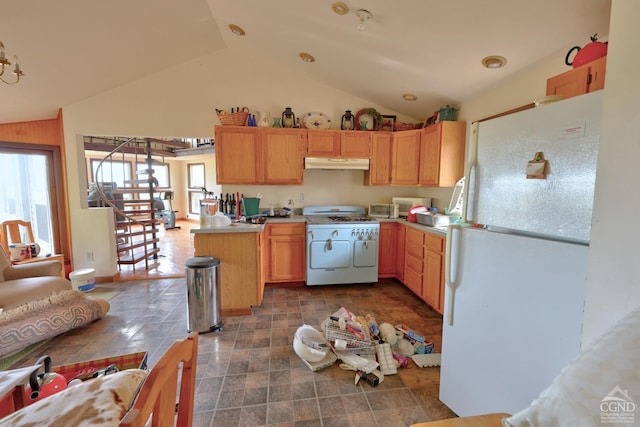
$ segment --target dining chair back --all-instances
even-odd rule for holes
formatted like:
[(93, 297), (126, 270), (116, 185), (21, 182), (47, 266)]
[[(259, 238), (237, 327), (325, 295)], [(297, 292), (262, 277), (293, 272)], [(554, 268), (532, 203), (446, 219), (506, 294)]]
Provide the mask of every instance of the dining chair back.
[(7, 253), (9, 252), (9, 245), (13, 243), (35, 243), (31, 222), (20, 220), (8, 220), (0, 223), (0, 243)]

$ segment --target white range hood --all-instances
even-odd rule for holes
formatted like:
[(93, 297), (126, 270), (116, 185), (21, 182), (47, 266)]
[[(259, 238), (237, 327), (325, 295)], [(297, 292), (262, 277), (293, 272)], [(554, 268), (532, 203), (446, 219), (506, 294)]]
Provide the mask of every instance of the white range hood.
[(305, 169), (320, 169), (337, 170), (341, 169), (364, 170), (369, 170), (369, 159), (364, 158), (325, 158), (307, 157), (305, 160)]

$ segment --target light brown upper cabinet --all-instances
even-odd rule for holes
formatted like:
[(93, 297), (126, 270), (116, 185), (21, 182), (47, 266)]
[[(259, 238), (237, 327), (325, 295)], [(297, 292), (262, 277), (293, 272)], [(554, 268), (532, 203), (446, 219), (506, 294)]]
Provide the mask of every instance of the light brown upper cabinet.
[(260, 141), (260, 134), (257, 128), (253, 127), (229, 126), (215, 126), (215, 135), (216, 176), (218, 184), (256, 184), (262, 181), (262, 157), (259, 149)]
[(567, 98), (599, 90), (604, 88), (604, 84), (606, 67), (606, 56), (550, 78), (547, 81), (546, 95), (561, 95)]
[(420, 169), (419, 180), (421, 186), (453, 187), (464, 174), (464, 162), (466, 131), (466, 121), (443, 121), (422, 129), (420, 156)]
[(215, 130), (216, 140), (215, 148), (216, 154), (216, 175), (218, 184), (251, 184), (298, 185), (303, 183), (303, 165), (306, 139), (304, 130), (300, 129), (265, 128), (224, 126), (216, 126)]
[(371, 142), (371, 154), (370, 169), (365, 172), (364, 181), (365, 185), (385, 185), (387, 186), (391, 184), (392, 147), (392, 134), (389, 132), (373, 132)]
[(307, 150), (306, 152), (308, 157), (331, 157), (354, 158), (369, 158), (371, 154), (371, 136), (372, 132), (360, 131), (315, 130), (307, 130)]
[(400, 131), (392, 133), (392, 153), (391, 176), (391, 185), (406, 186), (414, 186), (419, 184), (420, 152), (421, 130), (408, 130), (406, 131)]
[(261, 183), (265, 184), (284, 185), (298, 185), (303, 183), (303, 167), (305, 148), (305, 131), (301, 129), (264, 128), (261, 132), (262, 140), (261, 147), (263, 163), (263, 179)]

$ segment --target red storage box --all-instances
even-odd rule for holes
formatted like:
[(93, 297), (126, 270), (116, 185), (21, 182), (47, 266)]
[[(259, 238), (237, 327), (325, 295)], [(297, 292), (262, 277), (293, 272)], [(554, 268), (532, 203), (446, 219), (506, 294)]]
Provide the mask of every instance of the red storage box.
[(77, 377), (82, 377), (103, 370), (112, 365), (116, 366), (118, 370), (135, 369), (142, 369), (147, 370), (148, 353), (146, 352), (139, 352), (80, 362), (64, 365), (54, 366), (51, 371), (61, 374), (66, 378), (68, 382)]

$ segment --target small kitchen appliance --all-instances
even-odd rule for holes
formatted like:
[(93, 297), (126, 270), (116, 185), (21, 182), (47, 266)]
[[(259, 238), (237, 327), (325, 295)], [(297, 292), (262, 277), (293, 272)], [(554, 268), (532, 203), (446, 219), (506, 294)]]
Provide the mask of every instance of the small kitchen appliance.
[(373, 218), (399, 218), (399, 205), (391, 203), (383, 204), (385, 203), (370, 203), (368, 211), (368, 215)]
[(392, 203), (399, 205), (399, 217), (403, 218), (407, 218), (409, 213), (410, 208), (414, 206), (420, 206), (431, 207), (431, 198), (405, 197), (392, 197)]
[(365, 216), (365, 208), (357, 206), (332, 206), (304, 206), (302, 212), (307, 221), (307, 269), (306, 282), (308, 286), (337, 284), (368, 283), (378, 282), (378, 245), (380, 225), (378, 221), (370, 217)]

